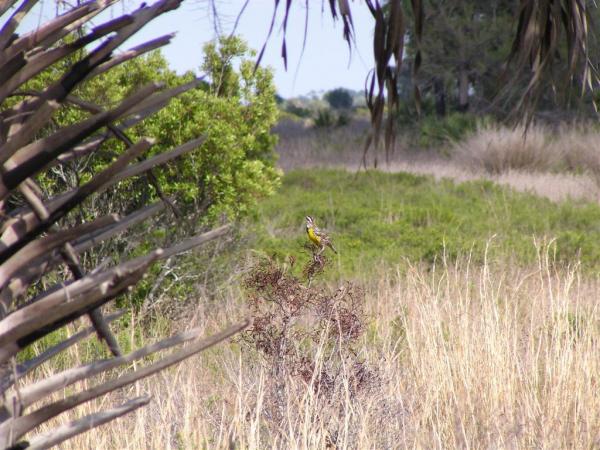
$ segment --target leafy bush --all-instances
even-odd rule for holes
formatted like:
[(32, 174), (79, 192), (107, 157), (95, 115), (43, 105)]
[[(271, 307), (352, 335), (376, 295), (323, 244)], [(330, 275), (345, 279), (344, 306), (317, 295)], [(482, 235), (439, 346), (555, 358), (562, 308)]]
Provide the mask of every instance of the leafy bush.
[(232, 219), (250, 212), (259, 198), (272, 194), (279, 184), (279, 173), (274, 166), (275, 161), (274, 146), (277, 138), (269, 131), (278, 118), (272, 75), (268, 70), (260, 68), (254, 69), (254, 61), (245, 57), (254, 55), (239, 38), (229, 37), (205, 45), (202, 69), (208, 75), (209, 83), (207, 89), (198, 89), (177, 98), (139, 130), (157, 138), (157, 149), (163, 146), (175, 146), (201, 134), (207, 139), (200, 148), (187, 157), (179, 159), (160, 174), (159, 179), (168, 194), (182, 194), (189, 214), (204, 214), (203, 221), (213, 222), (222, 215)]
[(351, 93), (348, 89), (342, 88), (336, 88), (325, 93), (324, 98), (329, 104), (331, 108), (336, 109), (348, 109), (352, 108), (353, 104), (353, 98)]
[(482, 119), (472, 114), (455, 112), (450, 114), (443, 118), (439, 118), (434, 115), (425, 116), (418, 125), (418, 145), (423, 148), (432, 148), (453, 142), (457, 142), (466, 138), (476, 130), (478, 125), (485, 122), (486, 119)]
[[(205, 45), (202, 67), (208, 81), (172, 100), (164, 109), (126, 131), (133, 141), (142, 136), (156, 138), (156, 143), (144, 157), (149, 157), (201, 136), (205, 137), (204, 144), (156, 171), (158, 183), (166, 196), (176, 196), (181, 213), (204, 223), (212, 223), (224, 216), (231, 220), (244, 215), (253, 209), (259, 198), (272, 194), (278, 185), (280, 175), (275, 166), (274, 146), (277, 138), (269, 131), (277, 119), (277, 109), (271, 71), (261, 68), (254, 69), (253, 54), (241, 39), (234, 37), (228, 37)], [(103, 107), (113, 105), (130, 92), (152, 81), (164, 82), (166, 89), (194, 80), (193, 73), (178, 75), (170, 69), (164, 58), (158, 51), (125, 63), (83, 85), (75, 95)], [(64, 183), (78, 185), (103, 168), (123, 150), (123, 143), (110, 140), (85, 161), (86, 165), (81, 167), (68, 166), (43, 180), (42, 185), (51, 196)], [(105, 196), (105, 202), (122, 202), (124, 211), (156, 199), (157, 194), (144, 177), (132, 181), (124, 182)], [(67, 125), (86, 114), (79, 109), (73, 107), (60, 110), (56, 118), (56, 126)], [(43, 85), (56, 75), (52, 72), (41, 74), (33, 84)]]
[(349, 125), (351, 121), (351, 117), (350, 114), (344, 112), (340, 112), (337, 117), (336, 124), (337, 127), (341, 127), (344, 126)]
[(315, 127), (320, 128), (329, 128), (333, 126), (336, 122), (335, 116), (330, 109), (321, 109), (317, 111), (317, 114), (314, 121)]
[(287, 101), (285, 104), (285, 111), (291, 114), (301, 118), (307, 118), (311, 117), (312, 113), (311, 109), (303, 106), (293, 101)]
[[(89, 254), (85, 261), (91, 261), (117, 254), (139, 255), (157, 245), (168, 246), (181, 236), (196, 233), (223, 220), (234, 220), (252, 213), (260, 199), (273, 193), (280, 184), (280, 172), (275, 166), (276, 156), (273, 149), (277, 138), (270, 132), (278, 116), (271, 71), (261, 68), (254, 70), (253, 54), (240, 39), (231, 36), (205, 46), (202, 68), (208, 78), (199, 86), (175, 98), (162, 110), (124, 132), (134, 141), (143, 136), (152, 137), (157, 141), (143, 157), (147, 158), (201, 136), (206, 138), (201, 146), (154, 171), (154, 176), (163, 195), (173, 199), (179, 216), (165, 214), (155, 222), (149, 222)], [(113, 106), (128, 93), (152, 81), (164, 82), (166, 89), (195, 80), (193, 73), (179, 75), (170, 69), (164, 57), (157, 51), (146, 56), (129, 61), (82, 85), (74, 95), (103, 107)], [(129, 300), (137, 304), (165, 293), (166, 286), (171, 297), (185, 299), (195, 288), (199, 263), (207, 262), (197, 255), (181, 257), (161, 266), (155, 265)], [(71, 163), (59, 166), (39, 180), (48, 195), (80, 185), (106, 166), (124, 150), (124, 143), (111, 138), (78, 165)], [(83, 215), (100, 215), (116, 210), (127, 212), (158, 199), (158, 192), (145, 176), (123, 181), (89, 203), (89, 207), (69, 219), (73, 222), (84, 219)], [(54, 126), (67, 125), (90, 114), (75, 107), (59, 109)], [(57, 76), (52, 70), (40, 75), (28, 88), (36, 89)], [(151, 234), (140, 233), (140, 227), (152, 227)]]

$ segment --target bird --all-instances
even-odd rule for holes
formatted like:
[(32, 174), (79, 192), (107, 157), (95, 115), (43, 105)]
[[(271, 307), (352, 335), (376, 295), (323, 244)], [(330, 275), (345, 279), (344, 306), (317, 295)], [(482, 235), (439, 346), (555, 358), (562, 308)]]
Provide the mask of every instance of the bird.
[(337, 251), (331, 241), (331, 238), (324, 232), (319, 229), (316, 225), (313, 218), (310, 216), (306, 216), (306, 230), (309, 240), (319, 247), (320, 249), (317, 254), (320, 255), (325, 249), (325, 247), (329, 247), (333, 252), (337, 254)]

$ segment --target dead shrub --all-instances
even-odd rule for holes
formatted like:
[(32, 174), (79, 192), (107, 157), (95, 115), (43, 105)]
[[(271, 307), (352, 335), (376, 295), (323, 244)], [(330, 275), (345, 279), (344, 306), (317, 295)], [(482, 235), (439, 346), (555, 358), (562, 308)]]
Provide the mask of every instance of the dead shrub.
[[(261, 355), (269, 376), (265, 388), (264, 416), (276, 431), (285, 420), (286, 408), (290, 399), (300, 398), (308, 389), (323, 408), (340, 412), (348, 398), (354, 398), (372, 389), (377, 378), (376, 371), (367, 366), (360, 356), (358, 349), (359, 341), (365, 331), (364, 292), (355, 285), (347, 283), (333, 291), (324, 286), (310, 287), (271, 260), (260, 261), (246, 279), (244, 285), (248, 294), (246, 298), (253, 319), (251, 327), (240, 335), (240, 343)], [(305, 274), (324, 270), (328, 260), (312, 255), (304, 270)], [(330, 436), (335, 436), (335, 430), (330, 430)]]

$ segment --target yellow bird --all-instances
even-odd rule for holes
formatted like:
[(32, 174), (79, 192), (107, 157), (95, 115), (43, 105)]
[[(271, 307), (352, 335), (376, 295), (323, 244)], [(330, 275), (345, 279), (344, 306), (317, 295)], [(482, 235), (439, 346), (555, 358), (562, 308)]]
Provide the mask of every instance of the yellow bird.
[(309, 240), (319, 247), (320, 249), (318, 253), (320, 255), (324, 251), (326, 246), (330, 248), (337, 254), (337, 252), (331, 241), (330, 237), (326, 233), (322, 231), (315, 225), (314, 220), (311, 216), (306, 216), (306, 229)]

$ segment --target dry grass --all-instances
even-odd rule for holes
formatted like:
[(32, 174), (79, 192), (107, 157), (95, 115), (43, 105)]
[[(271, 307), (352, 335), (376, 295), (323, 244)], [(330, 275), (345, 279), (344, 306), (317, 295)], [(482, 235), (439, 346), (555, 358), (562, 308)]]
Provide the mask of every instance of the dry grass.
[[(541, 126), (533, 125), (524, 139), (522, 126), (514, 129), (496, 126), (482, 129), (464, 141), (454, 144), (450, 158), (440, 156), (439, 153), (428, 150), (411, 150), (408, 143), (400, 135), (396, 149), (388, 163), (384, 162), (383, 153), (379, 155), (379, 170), (394, 172), (402, 171), (431, 176), (437, 179), (448, 178), (459, 182), (482, 179), (488, 179), (521, 191), (527, 191), (557, 201), (568, 199), (598, 201), (600, 197), (600, 134), (592, 129), (581, 126), (563, 127), (553, 131)], [(280, 154), (279, 166), (286, 171), (299, 168), (318, 167), (344, 168), (350, 170), (359, 170), (362, 155), (365, 131), (361, 124), (329, 130), (315, 130), (303, 123), (285, 121), (275, 130), (281, 137), (276, 151)], [(368, 163), (373, 163), (372, 153)]]
[(534, 124), (526, 131), (523, 126), (512, 128), (496, 125), (492, 125), (481, 129), (463, 141), (455, 143), (452, 151), (457, 161), (477, 169), (483, 169), (490, 173), (501, 173), (513, 170), (524, 170), (536, 172), (553, 171), (584, 172), (597, 176), (600, 172), (600, 134), (597, 129), (580, 125), (563, 125), (554, 130)]
[(600, 133), (596, 130), (583, 127), (562, 127), (557, 133), (557, 138), (554, 145), (558, 146), (561, 150), (566, 168), (570, 170), (588, 172), (593, 174), (597, 177), (600, 177)]
[(557, 167), (562, 158), (562, 149), (556, 145), (552, 145), (552, 137), (549, 130), (541, 126), (532, 126), (526, 131), (522, 125), (514, 128), (508, 128), (503, 126), (493, 125), (480, 129), (463, 141), (455, 143), (451, 152), (459, 162), (467, 166), (477, 169), (481, 168), (490, 173), (497, 174), (511, 170), (548, 171)]
[[(600, 358), (600, 313), (597, 300), (600, 286), (597, 279), (584, 279), (577, 269), (554, 271), (550, 250), (540, 250), (538, 267), (518, 268), (511, 264), (487, 262), (483, 267), (473, 267), (467, 257), (454, 265), (441, 263), (432, 269), (413, 266), (405, 273), (383, 273), (378, 281), (367, 283), (366, 308), (372, 321), (359, 349), (360, 356), (379, 373), (379, 383), (368, 395), (352, 396), (344, 382), (337, 387), (334, 400), (323, 401), (308, 384), (291, 378), (286, 385), (283, 423), (273, 424), (268, 414), (272, 385), (254, 352), (240, 351), (239, 345), (225, 345), (133, 387), (136, 393), (150, 393), (154, 398), (151, 405), (120, 421), (79, 437), (61, 448), (237, 448), (324, 448), (333, 441), (338, 448), (593, 448), (600, 444)], [(233, 292), (212, 310), (199, 311), (194, 321), (212, 329), (240, 315), (240, 293)], [(82, 407), (80, 412), (96, 410), (102, 402), (118, 403), (114, 396)]]

